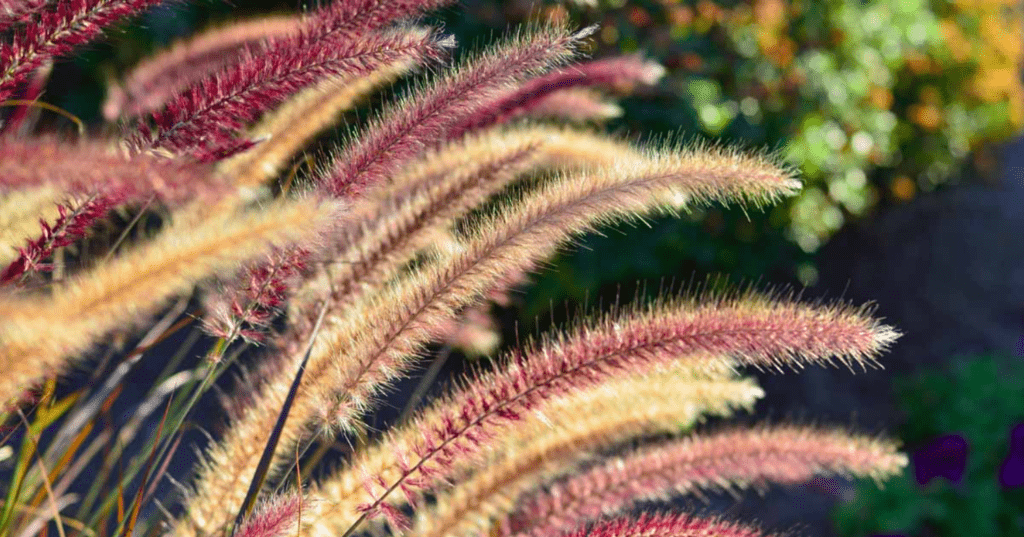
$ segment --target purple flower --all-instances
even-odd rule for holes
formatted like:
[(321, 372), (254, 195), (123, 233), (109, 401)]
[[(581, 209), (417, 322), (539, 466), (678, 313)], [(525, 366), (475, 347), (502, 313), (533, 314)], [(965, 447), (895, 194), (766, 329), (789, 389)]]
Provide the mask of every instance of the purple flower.
[(1013, 428), (1010, 437), (1010, 448), (1006, 458), (1001, 465), (999, 477), (1001, 483), (1004, 487), (1011, 488), (1024, 486), (1024, 423), (1020, 423)]
[(925, 485), (938, 476), (942, 476), (957, 484), (962, 478), (965, 470), (968, 447), (967, 441), (960, 434), (951, 434), (937, 438), (927, 445), (916, 452), (913, 456), (915, 476), (919, 484)]

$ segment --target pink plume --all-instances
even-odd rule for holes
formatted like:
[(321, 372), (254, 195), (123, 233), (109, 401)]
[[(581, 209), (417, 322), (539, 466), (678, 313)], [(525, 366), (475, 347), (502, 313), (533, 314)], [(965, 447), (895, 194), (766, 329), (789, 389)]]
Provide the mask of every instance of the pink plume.
[[(43, 64), (48, 59), (65, 54), (75, 47), (91, 41), (101, 33), (102, 29), (126, 17), (137, 14), (145, 9), (158, 4), (162, 0), (66, 0), (34, 8), (31, 22), (19, 28), (0, 44), (0, 100), (8, 99), (20, 84), (24, 82), (30, 73)], [(24, 5), (35, 6), (33, 2)]]

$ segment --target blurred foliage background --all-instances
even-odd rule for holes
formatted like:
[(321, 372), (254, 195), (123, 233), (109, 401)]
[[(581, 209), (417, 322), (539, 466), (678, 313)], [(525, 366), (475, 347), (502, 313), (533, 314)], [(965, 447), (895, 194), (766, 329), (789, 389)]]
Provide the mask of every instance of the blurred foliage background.
[[(1024, 473), (1024, 408), (1019, 404), (1024, 398), (1024, 361), (988, 355), (956, 359), (944, 369), (931, 369), (900, 379), (895, 388), (901, 403), (903, 424), (899, 433), (912, 462), (902, 475), (886, 482), (883, 487), (867, 482), (860, 483), (853, 500), (836, 511), (835, 522), (840, 534), (849, 537), (884, 534), (892, 535), (953, 537), (957, 536), (994, 537), (1024, 534)], [(933, 468), (943, 473), (942, 477), (933, 477)]]

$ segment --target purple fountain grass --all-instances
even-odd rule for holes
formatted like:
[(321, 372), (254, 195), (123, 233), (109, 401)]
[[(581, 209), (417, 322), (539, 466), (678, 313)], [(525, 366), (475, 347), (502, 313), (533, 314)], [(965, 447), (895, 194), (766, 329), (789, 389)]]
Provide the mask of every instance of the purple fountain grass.
[[(281, 247), (313, 238), (336, 215), (336, 205), (313, 200), (299, 200), (271, 205), (258, 212), (221, 211), (204, 219), (184, 219), (170, 224), (165, 232), (143, 245), (79, 273), (44, 293), (0, 294), (0, 316), (6, 321), (0, 325), (0, 365), (6, 374), (0, 378), (0, 399), (5, 401), (18, 391), (19, 386), (61, 370), (74, 358), (84, 355), (103, 337), (117, 331), (126, 331), (145, 322), (171, 298), (192, 290), (196, 283), (214, 275), (232, 271), (241, 264), (276, 246)], [(53, 324), (61, 326), (60, 333), (51, 333)]]
[[(559, 176), (525, 198), (506, 201), (498, 213), (470, 224), (475, 231), (455, 248), (377, 292), (354, 301), (325, 321), (305, 370), (307, 379), (297, 393), (278, 458), (291, 457), (291, 442), (303, 441), (316, 431), (353, 430), (360, 416), (375, 403), (379, 393), (413, 365), (428, 342), (448, 335), (445, 331), (464, 308), (480, 302), (489, 292), (516, 276), (530, 271), (576, 234), (610, 222), (636, 217), (669, 206), (677, 208), (683, 199), (695, 202), (717, 200), (759, 203), (793, 192), (798, 184), (787, 169), (758, 156), (742, 156), (726, 150), (688, 149), (652, 150), (650, 155), (622, 154), (616, 165)], [(223, 499), (227, 494), (245, 494), (237, 489), (239, 475), (250, 475), (261, 453), (252, 440), (265, 437), (275, 421), (282, 394), (290, 383), (290, 377), (268, 379), (263, 394), (267, 403), (253, 405), (237, 423), (228, 438), (210, 453), (215, 462), (204, 469), (200, 493)], [(202, 508), (201, 525), (208, 530), (220, 526), (219, 514), (199, 505), (192, 505), (192, 514)], [(298, 354), (287, 359), (298, 367)]]
[(505, 523), (506, 532), (521, 537), (558, 537), (590, 521), (624, 512), (640, 501), (661, 499), (674, 494), (682, 494), (698, 488), (715, 488), (757, 485), (763, 483), (800, 484), (817, 475), (868, 476), (878, 480), (898, 474), (907, 463), (906, 456), (897, 452), (895, 445), (870, 438), (853, 436), (846, 432), (794, 426), (760, 427), (752, 429), (737, 429), (697, 435), (643, 448), (626, 456), (610, 460), (580, 474), (571, 476), (547, 490), (523, 501), (517, 512)]
[(0, 32), (8, 30), (12, 26), (29, 21), (33, 15), (46, 7), (47, 0), (2, 0), (0, 3)]
[(258, 505), (244, 523), (233, 532), (233, 537), (284, 537), (293, 532), (300, 522), (303, 499), (299, 494), (285, 494), (264, 501)]
[(389, 185), (380, 185), (354, 204), (347, 223), (340, 225), (328, 257), (346, 261), (308, 283), (304, 297), (298, 300), (293, 311), (295, 320), (304, 318), (300, 310), (306, 310), (306, 327), (311, 326), (307, 306), (314, 300), (328, 299), (332, 311), (361, 293), (376, 290), (404, 264), (447, 233), (456, 220), (510, 185), (522, 174), (543, 169), (560, 169), (591, 166), (597, 163), (637, 155), (637, 150), (630, 145), (603, 137), (556, 128), (534, 126), (488, 132), (470, 136), (430, 152), (406, 167), (400, 175), (392, 177)]
[[(390, 481), (368, 480), (366, 487), (376, 487), (375, 500), (362, 508), (367, 515), (382, 512), (393, 520), (401, 518), (385, 500), (393, 491), (401, 490), (411, 497), (415, 488), (424, 486), (430, 480), (446, 480), (454, 459), (470, 457), (493, 439), (497, 431), (543, 400), (591, 385), (620, 373), (641, 373), (654, 365), (687, 359), (726, 356), (740, 363), (763, 368), (839, 362), (868, 365), (896, 339), (898, 333), (857, 310), (841, 305), (820, 307), (803, 306), (770, 297), (747, 294), (735, 298), (703, 297), (679, 301), (671, 300), (641, 310), (608, 316), (594, 325), (584, 325), (570, 333), (554, 335), (509, 357), (498, 371), (466, 380), (462, 390), (441, 400), (434, 411), (414, 423), (413, 429), (422, 431), (422, 439), (396, 458), (404, 463), (398, 477)], [(824, 446), (819, 437), (817, 447)]]
[(484, 201), (490, 195), (507, 185), (517, 174), (540, 160), (538, 148), (542, 143), (537, 136), (499, 136), (472, 141), (449, 151), (441, 151), (401, 177), (396, 177), (393, 184), (373, 192), (353, 206), (351, 215), (332, 238), (333, 246), (328, 257), (348, 261), (330, 272), (330, 299), (334, 310), (350, 301), (364, 289), (375, 290), (394, 274), (397, 269), (430, 243), (436, 232)]
[[(523, 127), (486, 133), (449, 144), (424, 156), (385, 186), (374, 190), (353, 204), (348, 218), (338, 226), (325, 259), (346, 260), (319, 272), (299, 290), (291, 308), (290, 321), (294, 329), (291, 342), (300, 345), (313, 323), (312, 303), (327, 300), (328, 311), (336, 311), (361, 294), (378, 290), (401, 266), (447, 233), (454, 221), (505, 188), (521, 174), (543, 168), (576, 167), (636, 154), (636, 150), (627, 144), (593, 135), (546, 127)], [(510, 277), (504, 289), (522, 280)], [(499, 288), (491, 298), (499, 298)]]
[(473, 235), (445, 258), (428, 265), (356, 309), (359, 317), (341, 322), (336, 330), (324, 330), (325, 347), (338, 349), (344, 359), (340, 366), (328, 367), (326, 358), (314, 358), (309, 367), (314, 371), (324, 370), (317, 407), (324, 424), (334, 423), (347, 428), (367, 407), (375, 393), (405, 371), (427, 341), (440, 335), (448, 320), (502, 283), (532, 270), (573, 236), (604, 224), (634, 218), (669, 207), (676, 208), (683, 202), (734, 201), (759, 203), (793, 192), (797, 184), (785, 169), (757, 157), (740, 157), (725, 150), (695, 150), (659, 151), (647, 158), (626, 158), (604, 169), (565, 174), (519, 200), (512, 200), (492, 216), (472, 223)]
[(121, 84), (110, 87), (102, 109), (105, 118), (110, 122), (124, 114), (135, 116), (155, 111), (163, 107), (172, 97), (216, 71), (241, 60), (244, 49), (275, 39), (282, 39), (299, 31), (303, 22), (302, 17), (292, 16), (262, 18), (239, 22), (207, 31), (175, 45), (166, 51), (144, 60), (130, 71)]
[(438, 59), (451, 44), (449, 39), (441, 39), (433, 33), (400, 29), (365, 36), (357, 41), (340, 36), (329, 40), (316, 39), (314, 31), (304, 30), (292, 37), (270, 41), (265, 45), (248, 48), (242, 53), (240, 61), (192, 86), (172, 99), (166, 108), (153, 116), (153, 131), (145, 124), (141, 124), (134, 144), (139, 148), (152, 147), (181, 152), (197, 151), (211, 153), (237, 142), (235, 135), (251, 121), (296, 91), (324, 77), (357, 76), (368, 74), (381, 66), (410, 56), (418, 62)]
[(115, 194), (94, 194), (81, 201), (58, 205), (59, 216), (53, 224), (40, 220), (42, 231), (38, 238), (28, 241), (25, 247), (19, 249), (19, 256), (0, 272), (0, 286), (6, 285), (32, 272), (48, 270), (48, 266), (41, 263), (57, 249), (70, 245), (85, 235), (89, 228), (122, 200), (123, 196)]
[(401, 19), (415, 18), (423, 13), (453, 4), (456, 0), (337, 0), (326, 5), (318, 10), (313, 29), (314, 34), (321, 38), (343, 35), (354, 37), (383, 28), (395, 21)]
[(572, 34), (564, 28), (540, 27), (487, 50), (461, 67), (452, 69), (431, 83), (389, 107), (338, 155), (329, 177), (324, 179), (323, 189), (338, 197), (354, 197), (373, 185), (381, 184), (403, 164), (450, 137), (451, 127), (477, 111), (497, 92), (527, 77), (564, 62), (572, 57), (579, 42), (593, 32), (593, 27)]
[(563, 90), (558, 90), (537, 99), (530, 108), (514, 113), (512, 117), (523, 116), (543, 118), (547, 117), (577, 122), (592, 121), (600, 121), (619, 117), (623, 112), (620, 106), (608, 100), (599, 93), (588, 88), (571, 88)]
[(450, 132), (450, 136), (457, 138), (468, 132), (506, 121), (514, 116), (530, 112), (534, 108), (542, 104), (545, 98), (553, 93), (575, 87), (596, 86), (608, 87), (624, 92), (638, 84), (651, 85), (657, 82), (665, 73), (665, 68), (654, 62), (648, 61), (637, 55), (629, 55), (601, 59), (572, 65), (535, 78), (508, 92), (472, 116), (467, 118)]
[(71, 143), (48, 137), (21, 139), (6, 136), (0, 143), (0, 192), (45, 186), (53, 187), (69, 195), (86, 196), (86, 200), (59, 205), (58, 219), (52, 224), (42, 221), (42, 234), (27, 244), (0, 275), (0, 282), (6, 283), (40, 267), (39, 263), (57, 248), (67, 246), (83, 236), (92, 225), (110, 210), (124, 203), (145, 202), (155, 198), (171, 206), (198, 199), (211, 199), (227, 190), (227, 184), (207, 167), (181, 160), (173, 160), (149, 154), (127, 155), (115, 147), (96, 141)]
[(65, 54), (75, 47), (88, 42), (97, 37), (104, 28), (126, 17), (137, 14), (162, 0), (67, 0), (55, 3), (47, 3), (45, 7), (33, 11), (31, 23), (19, 28), (0, 44), (0, 100), (6, 100), (26, 78), (47, 59)]
[[(453, 485), (435, 484), (433, 507), (418, 510), (415, 525), (409, 534), (416, 537), (470, 537), (499, 524), (512, 512), (521, 497), (554, 478), (594, 461), (598, 454), (638, 438), (677, 433), (707, 415), (727, 416), (740, 408), (749, 408), (764, 394), (753, 381), (735, 379), (728, 364), (705, 360), (698, 364), (675, 363), (677, 367), (642, 375), (617, 375), (596, 385), (541, 404), (508, 430), (476, 460), (460, 459), (454, 462), (462, 471), (456, 471)], [(411, 430), (407, 436), (419, 436)], [(346, 498), (343, 492), (335, 497)]]
[[(727, 415), (764, 395), (751, 379), (738, 379), (734, 367), (796, 368), (817, 363), (867, 367), (900, 335), (863, 308), (819, 303), (805, 305), (775, 293), (699, 293), (613, 310), (508, 352), (487, 372), (474, 373), (382, 438), (360, 438), (343, 470), (312, 485), (303, 465), (322, 456), (307, 449), (340, 433), (365, 433), (364, 415), (379, 403), (381, 394), (416, 365), (432, 341), (492, 347), (498, 338), (486, 310), (572, 239), (603, 226), (715, 202), (758, 206), (795, 193), (801, 185), (775, 157), (712, 147), (662, 144), (647, 150), (591, 133), (526, 124), (495, 128), (515, 118), (548, 116), (576, 121), (602, 120), (620, 112), (604, 96), (657, 82), (664, 69), (638, 55), (603, 59), (566, 67), (595, 28), (535, 27), (432, 77), (375, 116), (326, 164), (290, 167), (300, 150), (368, 92), (424, 64), (438, 67), (454, 39), (415, 25), (417, 17), (452, 0), (333, 0), (300, 15), (236, 24), (201, 34), (136, 67), (104, 105), (107, 118), (131, 117), (138, 125), (125, 141), (84, 137), (78, 144), (35, 135), (21, 108), (9, 115), (0, 149), (1, 226), (0, 319), (0, 418), (18, 413), (26, 428), (13, 472), (14, 486), (0, 512), (0, 534), (28, 535), (73, 521), (76, 534), (151, 535), (160, 521), (145, 516), (196, 404), (236, 362), (222, 357), (238, 338), (261, 342), (279, 326), (269, 354), (240, 379), (225, 433), (206, 450), (169, 536), (308, 537), (400, 528), (416, 515), (412, 536), (453, 537), (499, 532), (520, 537), (755, 537), (759, 530), (709, 519), (661, 514), (593, 522), (623, 512), (637, 502), (705, 488), (801, 482), (816, 474), (888, 476), (907, 462), (891, 444), (839, 431), (791, 426), (728, 430), (660, 441), (602, 462), (610, 450), (672, 435), (704, 414)], [(156, 4), (157, 0), (0, 0), (0, 100), (38, 97), (54, 58), (99, 35), (104, 27)], [(129, 369), (157, 343), (192, 320), (179, 318), (196, 288), (210, 282), (199, 324), (219, 338), (201, 366), (164, 376), (127, 427), (93, 428), (112, 406)], [(96, 260), (79, 248), (84, 267), (35, 291), (29, 272), (42, 270), (114, 206), (156, 200), (165, 211), (155, 235)], [(179, 302), (127, 354), (108, 379), (80, 391), (55, 389), (62, 373), (102, 346), (114, 354), (173, 299)], [(130, 438), (165, 398), (168, 405), (145, 463), (115, 466)], [(64, 493), (96, 456), (102, 470), (72, 519), (61, 511), (78, 498)], [(26, 390), (38, 388), (40, 407), (23, 413)], [(128, 507), (123, 484), (142, 481)]]
[(312, 251), (302, 246), (271, 252), (263, 262), (254, 264), (244, 270), (236, 282), (223, 293), (216, 293), (209, 298), (205, 306), (207, 313), (202, 324), (206, 332), (232, 342), (237, 336), (253, 342), (263, 341), (267, 328), (290, 296), (290, 291), (300, 279)]
[(223, 178), (216, 176), (210, 168), (184, 159), (171, 159), (151, 154), (128, 155), (112, 144), (97, 141), (67, 142), (51, 137), (41, 137), (21, 139), (6, 137), (0, 140), (0, 192), (50, 185), (63, 192), (74, 193), (93, 191), (116, 192), (123, 201), (143, 201), (153, 196), (170, 205), (177, 205), (192, 199), (208, 199), (225, 192), (228, 186)]
[(723, 521), (718, 519), (698, 518), (680, 514), (643, 514), (636, 518), (628, 517), (607, 520), (592, 526), (580, 528), (564, 537), (771, 537), (771, 535), (751, 527)]
[(226, 175), (233, 177), (236, 185), (243, 186), (256, 186), (276, 177), (284, 170), (294, 157), (319, 134), (336, 123), (343, 112), (350, 109), (377, 89), (386, 86), (418, 66), (410, 57), (385, 66), (365, 76), (353, 79), (326, 79), (299, 92), (272, 112), (266, 115), (247, 131), (246, 137), (262, 140), (258, 145), (217, 166)]
[(15, 96), (26, 104), (16, 107), (9, 117), (4, 125), (0, 126), (0, 132), (6, 133), (13, 136), (24, 136), (28, 129), (25, 124), (31, 113), (37, 112), (30, 103), (36, 103), (43, 94), (53, 68), (53, 60), (49, 59), (43, 62), (28, 78), (19, 94)]

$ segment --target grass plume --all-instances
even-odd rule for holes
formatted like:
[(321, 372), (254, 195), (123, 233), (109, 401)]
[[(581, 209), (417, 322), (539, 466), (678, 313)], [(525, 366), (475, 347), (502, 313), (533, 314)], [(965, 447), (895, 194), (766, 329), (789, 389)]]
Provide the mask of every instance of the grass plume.
[(209, 30), (177, 43), (168, 49), (143, 60), (128, 73), (120, 84), (110, 88), (102, 108), (104, 115), (110, 122), (124, 115), (135, 116), (156, 111), (166, 104), (173, 96), (212, 73), (238, 60), (245, 49), (271, 40), (280, 39), (299, 32), (303, 19), (295, 16), (275, 16), (236, 22)]
[(486, 451), (479, 468), (452, 488), (439, 493), (433, 507), (419, 510), (410, 534), (419, 537), (430, 537), (475, 535), (512, 514), (522, 495), (552, 478), (577, 467), (580, 463), (597, 457), (599, 452), (626, 441), (656, 433), (671, 433), (690, 426), (704, 415), (727, 415), (738, 408), (750, 408), (763, 393), (753, 382), (718, 376), (694, 376), (691, 371), (676, 369), (611, 380), (596, 387), (542, 404), (509, 431), (503, 440)]
[(325, 188), (335, 196), (355, 196), (370, 186), (380, 184), (401, 165), (447, 137), (452, 125), (478, 110), (490, 95), (530, 75), (566, 62), (574, 55), (580, 40), (588, 36), (592, 29), (571, 33), (567, 29), (549, 26), (535, 28), (487, 50), (457, 68), (450, 70), (413, 94), (389, 107), (364, 130), (365, 134), (355, 139), (337, 157), (331, 173), (325, 180)]
[(698, 434), (677, 440), (649, 446), (623, 457), (616, 458), (572, 477), (524, 502), (508, 526), (511, 533), (524, 537), (559, 536), (584, 522), (627, 511), (635, 502), (662, 498), (700, 488), (723, 488), (748, 486), (763, 483), (800, 484), (817, 475), (867, 476), (880, 480), (898, 473), (907, 463), (906, 455), (898, 454), (894, 445), (871, 438), (851, 436), (848, 432), (793, 426), (760, 427), (753, 429), (740, 429)]
[(128, 155), (110, 144), (89, 141), (77, 143), (64, 142), (53, 138), (35, 139), (6, 139), (0, 142), (0, 190), (21, 190), (48, 184), (62, 191), (76, 193), (99, 191), (114, 192), (126, 200), (143, 201), (153, 194), (168, 203), (176, 204), (199, 197), (210, 197), (224, 192), (227, 185), (206, 166), (149, 154)]
[[(173, 225), (152, 242), (76, 278), (45, 295), (6, 296), (0, 299), (0, 314), (5, 320), (0, 336), (3, 346), (0, 356), (0, 364), (7, 372), (0, 384), (0, 400), (9, 401), (19, 393), (19, 388), (62, 368), (68, 359), (89, 350), (99, 338), (114, 330), (142, 322), (175, 295), (189, 291), (195, 283), (218, 272), (232, 269), (240, 262), (251, 258), (268, 245), (309, 239), (323, 220), (330, 217), (330, 209), (307, 201), (284, 204), (257, 213), (220, 215), (186, 231), (176, 229)], [(49, 328), (55, 324), (63, 327), (59, 334)]]
[(27, 77), (47, 60), (67, 53), (75, 47), (86, 43), (97, 37), (104, 27), (156, 5), (161, 0), (68, 0), (59, 2), (48, 3), (44, 6), (34, 5), (22, 11), (21, 17), (29, 16), (31, 20), (22, 30), (14, 32), (0, 43), (0, 100), (6, 100)]
[[(100, 35), (105, 27), (158, 3), (154, 0), (0, 1), (0, 101), (16, 94), (0, 143), (0, 389), (1, 458), (11, 458), (0, 516), (0, 535), (169, 535), (175, 537), (350, 536), (368, 531), (423, 537), (519, 536), (753, 537), (761, 531), (715, 519), (662, 514), (615, 518), (641, 500), (661, 499), (703, 488), (800, 482), (818, 473), (885, 478), (907, 462), (891, 443), (834, 429), (788, 426), (724, 429), (683, 435), (706, 415), (725, 416), (752, 405), (764, 393), (739, 367), (783, 370), (821, 364), (871, 367), (900, 334), (863, 308), (832, 302), (800, 303), (788, 294), (748, 292), (693, 292), (579, 317), (573, 324), (511, 349), (454, 384), (417, 412), (422, 383), (400, 423), (377, 435), (365, 420), (395, 383), (422, 362), (434, 344), (445, 345), (425, 377), (430, 379), (455, 345), (494, 348), (500, 336), (488, 301), (509, 305), (512, 288), (577, 237), (613, 225), (718, 202), (761, 207), (797, 192), (801, 184), (775, 156), (672, 141), (639, 145), (592, 131), (536, 124), (528, 118), (599, 121), (620, 113), (608, 96), (656, 83), (664, 69), (636, 54), (573, 64), (595, 27), (533, 26), (454, 65), (447, 59), (455, 41), (419, 17), (451, 0), (333, 0), (296, 14), (224, 25), (172, 46), (131, 70), (103, 105), (107, 120), (131, 119), (137, 128), (120, 138), (82, 126), (77, 143), (56, 138), (22, 101), (70, 116), (42, 100), (53, 59)], [(303, 167), (296, 157), (366, 95), (423, 66), (431, 73), (344, 138), (329, 161)], [(224, 400), (228, 421), (204, 448), (186, 486), (178, 481), (171, 464), (210, 391), (235, 370), (240, 377)], [(137, 363), (163, 359), (163, 373), (124, 420), (124, 387)], [(67, 389), (63, 373), (104, 349), (87, 386)], [(335, 471), (320, 463), (331, 445), (353, 447)], [(186, 334), (174, 356), (155, 356), (178, 330)], [(187, 309), (197, 285), (206, 290), (201, 311)], [(243, 356), (240, 340), (262, 344), (258, 356)], [(167, 481), (184, 494), (172, 499), (163, 490)]]
[(387, 495), (406, 487), (414, 487), (425, 478), (445, 480), (454, 459), (467, 456), (492, 440), (497, 430), (510, 420), (516, 420), (545, 399), (600, 382), (622, 372), (636, 372), (677, 359), (728, 356), (742, 364), (760, 367), (801, 366), (808, 363), (829, 363), (836, 359), (845, 363), (868, 364), (894, 340), (897, 334), (861, 313), (840, 306), (812, 308), (749, 294), (740, 298), (665, 302), (644, 310), (613, 315), (592, 326), (583, 326), (568, 334), (558, 334), (508, 358), (500, 371), (466, 381), (465, 388), (438, 403), (445, 410), (415, 423), (413, 428), (422, 432), (422, 438), (397, 459), (408, 462), (393, 480), (380, 482), (373, 502), (363, 507), (365, 513), (384, 508)]
[(248, 138), (262, 140), (255, 147), (223, 162), (219, 166), (222, 174), (233, 179), (238, 186), (256, 186), (277, 176), (292, 157), (319, 133), (334, 124), (339, 114), (347, 110), (373, 90), (395, 80), (416, 66), (416, 58), (407, 57), (385, 65), (364, 76), (353, 78), (332, 78), (325, 80), (294, 95), (289, 100), (262, 119), (248, 131)]
[(301, 31), (291, 39), (272, 41), (263, 46), (244, 49), (239, 61), (223, 71), (215, 73), (175, 96), (163, 110), (154, 114), (152, 132), (146, 124), (141, 125), (136, 145), (178, 151), (199, 151), (204, 155), (230, 144), (236, 132), (295, 92), (325, 77), (366, 75), (381, 67), (410, 56), (418, 61), (439, 56), (447, 47), (447, 42), (429, 34), (398, 30), (367, 35), (358, 40), (344, 39), (324, 42), (312, 31)]

